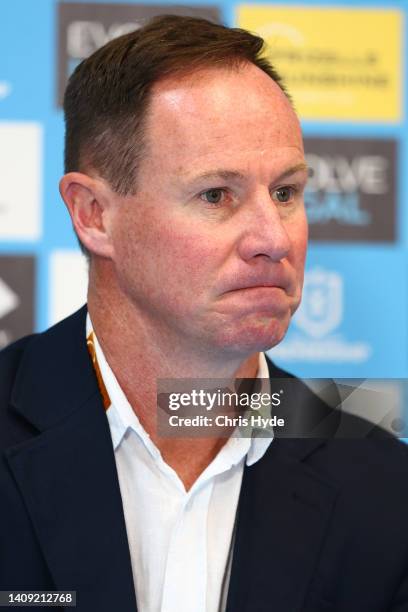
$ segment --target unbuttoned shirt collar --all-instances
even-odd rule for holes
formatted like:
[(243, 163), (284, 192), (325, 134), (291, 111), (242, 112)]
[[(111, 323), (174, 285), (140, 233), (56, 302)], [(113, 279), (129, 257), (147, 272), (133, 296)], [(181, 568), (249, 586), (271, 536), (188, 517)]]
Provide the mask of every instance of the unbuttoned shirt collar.
[[(159, 450), (141, 424), (119, 384), (114, 374), (106, 360), (95, 333), (93, 339), (97, 363), (109, 398), (111, 403), (107, 411), (113, 445), (115, 452), (130, 429), (140, 437), (153, 459), (160, 464), (161, 470), (175, 472), (164, 461)], [(237, 464), (246, 456), (246, 463), (249, 467), (263, 457), (273, 438), (272, 428), (267, 430), (254, 428), (243, 433), (237, 428), (212, 462), (204, 471), (196, 482), (193, 489), (202, 481), (222, 472)], [(269, 387), (262, 392), (270, 393), (269, 373), (265, 355), (260, 352), (257, 379), (263, 379), (263, 384)], [(86, 330), (88, 339), (94, 328), (88, 313)], [(262, 416), (270, 416), (270, 407), (256, 411)]]

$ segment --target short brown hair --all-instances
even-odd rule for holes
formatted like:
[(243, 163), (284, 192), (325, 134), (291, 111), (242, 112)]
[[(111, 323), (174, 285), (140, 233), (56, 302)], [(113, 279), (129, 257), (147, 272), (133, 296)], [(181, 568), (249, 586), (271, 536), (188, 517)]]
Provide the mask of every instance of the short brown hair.
[(64, 106), (66, 127), (65, 146), (65, 172), (78, 171), (92, 168), (108, 181), (113, 190), (122, 195), (134, 193), (136, 184), (136, 172), (143, 145), (143, 124), (152, 87), (162, 78), (172, 74), (189, 73), (204, 67), (233, 66), (248, 62), (255, 65), (269, 75), (287, 95), (280, 76), (268, 60), (263, 56), (264, 42), (262, 38), (242, 29), (230, 28), (198, 18), (168, 15), (153, 18), (142, 28), (112, 40), (79, 64), (69, 79), (64, 98)]

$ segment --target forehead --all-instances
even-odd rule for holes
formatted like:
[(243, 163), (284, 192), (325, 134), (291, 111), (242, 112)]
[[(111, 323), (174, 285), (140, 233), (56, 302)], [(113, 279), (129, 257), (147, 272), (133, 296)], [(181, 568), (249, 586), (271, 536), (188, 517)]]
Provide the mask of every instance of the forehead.
[(227, 163), (231, 157), (234, 165), (282, 157), (303, 157), (303, 146), (299, 122), (294, 111), (284, 93), (270, 77), (251, 63), (237, 68), (206, 68), (185, 76), (173, 76), (161, 81), (154, 87), (146, 120), (145, 131), (146, 153), (167, 166), (180, 168), (184, 165), (211, 162)]

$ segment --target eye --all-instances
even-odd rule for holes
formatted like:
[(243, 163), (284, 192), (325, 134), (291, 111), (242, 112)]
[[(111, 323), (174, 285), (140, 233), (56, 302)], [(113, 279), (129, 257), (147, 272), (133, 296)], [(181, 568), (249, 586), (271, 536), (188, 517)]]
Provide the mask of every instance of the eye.
[(208, 203), (211, 204), (219, 204), (223, 199), (225, 195), (225, 193), (223, 189), (219, 188), (213, 188), (201, 193), (200, 197)]
[(295, 189), (293, 187), (289, 186), (283, 186), (273, 191), (273, 199), (277, 200), (280, 203), (286, 203), (290, 202), (293, 198), (295, 193)]

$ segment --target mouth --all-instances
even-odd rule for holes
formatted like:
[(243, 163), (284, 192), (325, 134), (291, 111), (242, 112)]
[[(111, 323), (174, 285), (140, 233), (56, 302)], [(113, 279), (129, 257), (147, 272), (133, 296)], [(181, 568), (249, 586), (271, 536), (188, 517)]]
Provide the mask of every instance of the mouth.
[(240, 286), (225, 292), (223, 295), (224, 298), (233, 300), (243, 304), (250, 304), (256, 307), (263, 305), (271, 306), (286, 302), (291, 299), (291, 297), (286, 288), (277, 285), (267, 284), (251, 284), (253, 285)]
[(293, 293), (297, 284), (294, 274), (286, 267), (282, 266), (278, 266), (273, 269), (263, 270), (263, 274), (260, 270), (252, 270), (246, 274), (237, 274), (236, 276), (226, 280), (223, 293), (226, 293), (249, 290), (266, 290), (280, 290), (289, 295)]
[(244, 282), (230, 288), (224, 293), (249, 292), (253, 292), (257, 291), (259, 292), (270, 293), (274, 291), (279, 290), (289, 295), (289, 283), (285, 283), (268, 281), (257, 281), (255, 282)]
[(284, 287), (280, 285), (269, 283), (258, 283), (256, 284), (244, 285), (236, 288), (231, 291), (235, 291), (246, 290), (257, 289), (280, 289), (284, 291), (286, 291)]
[(281, 287), (269, 285), (253, 285), (251, 286), (241, 287), (227, 292), (225, 295), (234, 298), (239, 298), (245, 301), (250, 301), (253, 303), (259, 304), (264, 302), (269, 303), (281, 300), (288, 297), (286, 290)]

